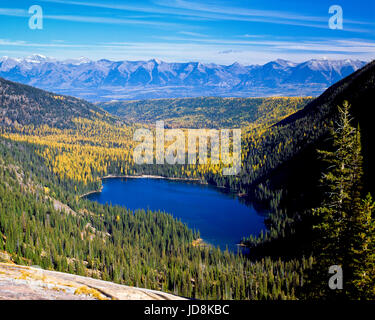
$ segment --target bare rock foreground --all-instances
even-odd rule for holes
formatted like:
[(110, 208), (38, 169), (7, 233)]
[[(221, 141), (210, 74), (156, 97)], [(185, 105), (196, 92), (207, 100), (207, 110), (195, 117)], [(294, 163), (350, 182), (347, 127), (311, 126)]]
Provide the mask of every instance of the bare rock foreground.
[(34, 267), (21, 266), (9, 263), (0, 263), (0, 300), (113, 300), (180, 300), (184, 298), (162, 292), (146, 289), (127, 286), (81, 276), (59, 272), (45, 270)]

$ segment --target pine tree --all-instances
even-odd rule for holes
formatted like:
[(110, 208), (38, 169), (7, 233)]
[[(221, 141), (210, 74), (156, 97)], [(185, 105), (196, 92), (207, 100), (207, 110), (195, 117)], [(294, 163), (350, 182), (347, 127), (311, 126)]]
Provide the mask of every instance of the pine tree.
[(346, 256), (344, 241), (345, 229), (347, 225), (348, 213), (348, 204), (350, 200), (351, 189), (350, 180), (351, 175), (350, 162), (352, 151), (353, 136), (355, 131), (350, 124), (349, 107), (346, 102), (341, 109), (339, 106), (339, 119), (336, 130), (333, 133), (333, 143), (334, 151), (318, 151), (321, 155), (324, 161), (329, 164), (329, 171), (323, 175), (322, 182), (323, 186), (327, 189), (325, 198), (321, 207), (313, 209), (313, 214), (316, 218), (317, 222), (314, 228), (316, 235), (316, 240), (313, 245), (314, 253), (316, 257), (309, 288), (317, 297), (333, 294), (328, 287), (327, 282), (328, 269), (332, 265), (339, 265), (343, 267)]

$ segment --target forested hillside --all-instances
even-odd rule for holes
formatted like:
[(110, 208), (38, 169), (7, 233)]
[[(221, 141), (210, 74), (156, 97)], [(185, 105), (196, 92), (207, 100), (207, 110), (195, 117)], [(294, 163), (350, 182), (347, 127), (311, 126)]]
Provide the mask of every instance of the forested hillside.
[(129, 121), (150, 124), (154, 124), (157, 120), (163, 120), (166, 127), (183, 128), (239, 128), (249, 126), (255, 126), (261, 124), (269, 124), (274, 123), (304, 107), (309, 102), (313, 100), (311, 97), (301, 98), (280, 97), (268, 98), (230, 98), (203, 97), (199, 98), (165, 99), (130, 101), (121, 101), (102, 103), (98, 105), (110, 113), (118, 116)]
[(36, 126), (47, 125), (59, 128), (72, 127), (72, 119), (79, 117), (83, 117), (89, 119), (109, 119), (113, 121), (113, 117), (109, 116), (106, 112), (92, 104), (80, 99), (67, 96), (63, 96), (48, 92), (29, 86), (13, 82), (0, 78), (0, 124), (8, 126), (16, 126), (32, 125)]

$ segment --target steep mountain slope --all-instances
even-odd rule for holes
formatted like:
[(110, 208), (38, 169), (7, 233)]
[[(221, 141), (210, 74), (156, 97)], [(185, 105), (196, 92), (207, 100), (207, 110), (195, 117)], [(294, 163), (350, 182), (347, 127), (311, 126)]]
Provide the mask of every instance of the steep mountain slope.
[(360, 127), (361, 131), (362, 145), (365, 163), (364, 164), (366, 184), (374, 191), (375, 170), (371, 165), (375, 160), (374, 153), (370, 151), (374, 148), (374, 143), (372, 138), (375, 134), (373, 127), (373, 120), (370, 115), (375, 107), (374, 103), (375, 99), (375, 60), (361, 68), (361, 69), (335, 84), (328, 89), (319, 97), (311, 102), (303, 109), (278, 123), (276, 126), (285, 130), (289, 130), (292, 128), (306, 128), (306, 134), (310, 134), (308, 129), (313, 122), (316, 129), (319, 123), (327, 122), (327, 120), (334, 121), (337, 113), (337, 106), (342, 104), (346, 99), (351, 105), (351, 114), (353, 118), (353, 124)]
[(140, 99), (190, 97), (205, 96), (236, 96), (240, 97), (251, 96), (255, 97), (268, 96), (315, 96), (321, 93), (324, 89), (363, 66), (366, 62), (355, 60), (312, 60), (301, 63), (296, 63), (279, 59), (263, 65), (256, 65), (244, 66), (237, 63), (228, 66), (213, 64), (203, 64), (198, 62), (176, 63), (168, 63), (154, 59), (147, 61), (115, 61), (105, 60), (91, 61), (85, 58), (58, 61), (38, 54), (24, 59), (4, 57), (0, 59), (0, 77), (38, 87), (43, 89), (84, 98), (93, 101), (106, 101), (114, 99)]
[(62, 96), (49, 92), (44, 91), (33, 87), (13, 82), (0, 78), (0, 124), (7, 125), (40, 125), (44, 124), (60, 128), (71, 127), (71, 119), (79, 117), (90, 119), (97, 118), (113, 120), (105, 111), (92, 104), (80, 99), (67, 96)]

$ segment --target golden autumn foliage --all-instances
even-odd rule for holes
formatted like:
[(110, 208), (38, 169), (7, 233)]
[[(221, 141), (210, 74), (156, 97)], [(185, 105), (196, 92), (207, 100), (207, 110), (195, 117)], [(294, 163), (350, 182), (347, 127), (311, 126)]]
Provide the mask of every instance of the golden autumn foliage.
[[(3, 132), (3, 136), (12, 140), (26, 142), (44, 147), (39, 152), (51, 170), (61, 178), (80, 182), (86, 184), (97, 181), (102, 177), (110, 174), (133, 175), (137, 172), (133, 157), (133, 150), (139, 144), (133, 140), (134, 131), (141, 126), (134, 123), (134, 125), (113, 124), (100, 119), (92, 120), (84, 118), (74, 118), (73, 122), (74, 126), (68, 129), (61, 129), (44, 125), (36, 127), (32, 125), (20, 127), (11, 132)], [(256, 121), (247, 125), (242, 128), (241, 162), (248, 161), (249, 152), (255, 150), (273, 135), (272, 126), (276, 120), (280, 120), (296, 111), (296, 106), (303, 102), (303, 98), (268, 98), (269, 106), (265, 103), (260, 106), (261, 112), (264, 116)], [(219, 155), (220, 161), (218, 165), (210, 162), (210, 147), (208, 153), (208, 161), (204, 164), (188, 164), (173, 167), (173, 176), (191, 179), (205, 179), (208, 173), (217, 176), (221, 176), (225, 160)], [(252, 171), (255, 172), (263, 167), (267, 161), (267, 157), (255, 158), (250, 157), (251, 161), (250, 166)], [(286, 99), (287, 103), (284, 108), (282, 113), (272, 105), (272, 101), (279, 103), (279, 99)], [(287, 141), (278, 145), (277, 152), (281, 153), (292, 141)], [(185, 154), (189, 151), (190, 146), (185, 138)], [(165, 149), (176, 141), (165, 141)], [(154, 131), (156, 128), (146, 125), (141, 125)], [(182, 128), (183, 132), (187, 138), (187, 128)], [(196, 144), (196, 153), (200, 152)]]

